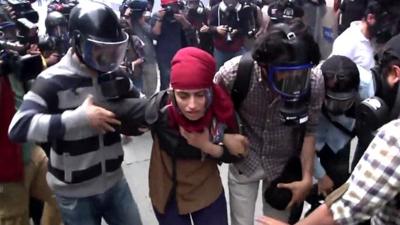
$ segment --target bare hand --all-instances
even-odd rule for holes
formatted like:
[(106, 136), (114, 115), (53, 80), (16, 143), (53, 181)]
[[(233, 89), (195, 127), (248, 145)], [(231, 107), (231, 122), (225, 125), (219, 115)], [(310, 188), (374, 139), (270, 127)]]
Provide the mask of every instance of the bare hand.
[(209, 32), (210, 29), (209, 26), (208, 26), (203, 23), (202, 28), (201, 26), (200, 31), (201, 33), (205, 33)]
[(318, 182), (318, 194), (322, 194), (325, 197), (333, 190), (334, 184), (331, 178), (327, 175), (323, 176)]
[(199, 133), (200, 132), (187, 132), (184, 128), (180, 127), (179, 126), (180, 134), (187, 140), (188, 144), (189, 144), (197, 148), (202, 150), (203, 152), (208, 153), (207, 150), (208, 150), (207, 145), (208, 147), (211, 142), (210, 141), (210, 137), (209, 130), (206, 128), (204, 128), (203, 132)]
[(224, 134), (224, 137), (223, 142), (226, 147), (231, 154), (237, 157), (246, 157), (248, 154), (249, 143), (248, 139), (244, 136), (240, 134)]
[(256, 219), (256, 220), (259, 224), (260, 225), (290, 225), (286, 223), (285, 223), (267, 216), (263, 216), (261, 217)]
[(292, 198), (287, 207), (289, 210), (293, 205), (302, 203), (308, 195), (312, 187), (312, 181), (303, 179), (304, 180), (287, 183), (281, 183), (277, 184), (278, 189), (279, 188), (284, 188), (289, 189), (292, 193)]
[(139, 58), (137, 59), (131, 63), (132, 72), (133, 70), (134, 72), (134, 67), (143, 63), (144, 61), (144, 59), (143, 58)]
[(103, 134), (107, 132), (115, 132), (113, 125), (117, 126), (122, 125), (120, 121), (116, 119), (115, 114), (105, 109), (98, 106), (94, 105), (93, 100), (93, 96), (89, 95), (82, 104), (86, 111), (86, 114), (89, 120), (90, 125), (101, 133)]
[(166, 13), (165, 9), (160, 9), (158, 13), (158, 14), (160, 18), (161, 21), (164, 17)]
[(41, 54), (40, 50), (37, 44), (30, 44), (29, 49), (27, 51), (28, 54), (37, 55)]
[(232, 29), (231, 33), (232, 35), (236, 35), (238, 33), (238, 29)]
[(227, 32), (227, 27), (224, 25), (219, 25), (221, 26), (217, 26), (216, 29), (217, 33), (222, 36), (225, 36)]

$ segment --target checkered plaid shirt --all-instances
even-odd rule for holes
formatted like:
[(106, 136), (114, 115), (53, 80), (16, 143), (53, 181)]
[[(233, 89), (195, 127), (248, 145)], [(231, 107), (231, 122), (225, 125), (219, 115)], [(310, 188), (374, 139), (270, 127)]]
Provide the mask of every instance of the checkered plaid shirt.
[[(266, 179), (271, 180), (279, 176), (289, 158), (296, 154), (298, 155), (302, 146), (302, 133), (300, 129), (285, 125), (281, 122), (279, 110), (282, 103), (279, 96), (269, 89), (268, 85), (262, 78), (262, 72), (261, 67), (254, 63), (253, 73), (251, 77), (249, 90), (238, 111), (239, 116), (244, 126), (244, 133), (248, 138), (250, 142), (250, 149), (248, 157), (235, 165), (240, 172), (249, 176), (260, 166), (264, 169), (267, 175)], [(312, 73), (311, 80), (311, 95), (309, 107), (309, 119), (306, 126), (306, 135), (313, 134), (316, 128), (319, 115), (324, 96), (324, 87), (323, 78), (321, 73)], [(226, 62), (217, 73), (214, 81), (223, 86), (230, 92), (233, 86), (236, 76), (241, 55)]]
[(371, 218), (371, 225), (400, 225), (400, 120), (395, 120), (381, 128), (379, 132), (370, 145), (357, 165), (348, 182), (350, 184), (348, 189), (338, 201), (332, 204), (331, 209), (335, 221), (339, 224), (357, 224), (362, 221)]

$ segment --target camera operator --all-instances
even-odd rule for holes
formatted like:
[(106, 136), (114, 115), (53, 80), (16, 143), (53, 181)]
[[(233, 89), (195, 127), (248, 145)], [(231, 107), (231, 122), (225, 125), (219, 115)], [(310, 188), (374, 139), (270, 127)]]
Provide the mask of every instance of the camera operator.
[[(19, 108), (23, 95), (30, 87), (31, 82), (44, 68), (43, 61), (37, 47), (37, 26), (33, 24), (37, 14), (30, 6), (30, 3), (25, 1), (18, 1), (19, 5), (14, 1), (8, 1), (8, 3), (1, 6), (3, 13), (0, 28), (1, 38), (0, 38), (2, 52), (1, 55), (0, 74), (8, 77), (3, 78), (3, 84), (10, 83), (15, 100), (15, 104), (4, 106), (6, 112), (10, 106), (12, 109)], [(16, 157), (21, 157), (22, 164), (24, 173), (21, 181), (8, 183), (3, 194), (13, 196), (14, 202), (7, 198), (0, 200), (6, 208), (0, 208), (0, 223), (3, 224), (3, 217), (8, 217), (8, 219), (18, 221), (14, 224), (28, 224), (29, 216), (31, 216), (35, 224), (39, 224), (42, 219), (42, 224), (49, 225), (56, 225), (61, 223), (61, 219), (53, 195), (46, 182), (47, 162), (47, 158), (42, 148), (32, 143), (27, 143), (21, 146), (22, 154)], [(38, 213), (30, 213), (28, 207), (32, 202), (29, 198), (30, 196), (41, 201), (45, 202), (44, 212), (40, 206)], [(0, 158), (7, 160), (7, 157), (0, 156)], [(14, 101), (13, 99), (7, 101)]]
[(53, 11), (48, 14), (45, 21), (46, 32), (45, 36), (39, 38), (39, 43), (38, 47), (46, 62), (46, 66), (50, 66), (53, 65), (59, 61), (61, 57), (65, 55), (69, 47), (69, 41), (67, 29), (68, 29), (68, 23), (64, 15), (57, 11)]
[(164, 90), (168, 88), (170, 79), (171, 61), (176, 52), (180, 49), (187, 46), (190, 43), (194, 43), (188, 39), (193, 29), (190, 23), (185, 17), (183, 13), (183, 7), (182, 2), (178, 2), (177, 0), (162, 0), (161, 3), (162, 9), (158, 12), (154, 14), (151, 20), (152, 31), (158, 44), (155, 46), (160, 75), (160, 90)]
[(241, 55), (244, 51), (244, 40), (245, 36), (244, 31), (245, 23), (248, 18), (245, 18), (242, 12), (243, 5), (237, 0), (225, 0), (214, 6), (211, 10), (210, 17), (210, 31), (213, 35), (214, 49), (214, 56), (216, 60), (217, 64), (217, 69), (221, 67), (224, 62), (236, 56)]
[(243, 16), (241, 17), (246, 18), (247, 18), (245, 22), (244, 21), (244, 25), (245, 41), (244, 45), (246, 49), (247, 50), (251, 50), (253, 46), (256, 38), (260, 36), (263, 32), (266, 32), (267, 24), (263, 17), (262, 11), (261, 10), (262, 4), (260, 1), (252, 0), (242, 0), (241, 2), (243, 6), (242, 12)]
[(191, 23), (194, 28), (192, 36), (195, 36), (189, 40), (195, 40), (194, 46), (196, 46), (212, 54), (213, 48), (212, 38), (208, 24), (208, 20), (210, 13), (210, 9), (205, 6), (202, 1), (198, 0), (188, 0), (185, 9), (185, 15), (187, 20)]
[(146, 20), (146, 16), (149, 12), (149, 4), (147, 0), (130, 0), (125, 2), (126, 5), (121, 8), (121, 16), (124, 21), (125, 25), (129, 31), (130, 37), (131, 38), (126, 58), (126, 67), (131, 68), (131, 72), (133, 72), (133, 77), (134, 83), (143, 93), (146, 97), (150, 97), (156, 90), (157, 84), (157, 63), (155, 50), (153, 44), (153, 36), (150, 24)]
[(356, 129), (359, 140), (351, 167), (354, 168), (376, 133), (377, 129), (384, 124), (400, 117), (400, 90), (399, 86), (400, 76), (400, 49), (398, 46), (400, 39), (400, 35), (396, 35), (389, 41), (385, 44), (378, 57), (377, 64), (371, 71), (373, 75), (375, 87), (375, 96), (362, 102), (362, 103), (358, 109)]

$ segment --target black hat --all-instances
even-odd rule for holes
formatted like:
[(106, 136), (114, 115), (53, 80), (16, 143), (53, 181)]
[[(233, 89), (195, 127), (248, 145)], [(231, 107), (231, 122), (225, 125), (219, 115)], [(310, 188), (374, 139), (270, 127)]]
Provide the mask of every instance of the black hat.
[(359, 71), (356, 64), (348, 58), (344, 56), (334, 55), (327, 59), (322, 65), (321, 70), (324, 76), (326, 89), (326, 95), (342, 100), (348, 99), (354, 97), (357, 93), (360, 82), (360, 78)]
[(383, 50), (384, 53), (387, 53), (400, 59), (400, 34), (397, 35), (393, 37), (384, 45)]

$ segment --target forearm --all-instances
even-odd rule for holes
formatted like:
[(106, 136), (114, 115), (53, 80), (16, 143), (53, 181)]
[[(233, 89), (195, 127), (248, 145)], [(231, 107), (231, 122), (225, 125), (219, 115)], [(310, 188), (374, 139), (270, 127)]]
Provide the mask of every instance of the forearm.
[(184, 30), (191, 29), (192, 27), (191, 23), (184, 17), (183, 18), (180, 22), (182, 26), (183, 31)]
[(31, 100), (24, 100), (18, 112), (14, 116), (9, 129), (9, 135), (11, 140), (18, 142), (34, 141), (35, 142), (46, 142), (58, 139), (62, 139), (66, 136), (73, 136), (77, 134), (83, 134), (85, 133), (89, 135), (94, 133), (94, 129), (89, 126), (89, 122), (83, 109), (80, 107), (74, 110), (69, 110), (59, 114), (47, 114), (47, 108)]
[(152, 33), (156, 36), (159, 36), (161, 33), (162, 24), (162, 20), (161, 19), (157, 19), (157, 20), (152, 29)]
[(223, 154), (223, 150), (224, 152), (223, 146), (218, 145), (211, 142), (210, 142), (206, 144), (202, 150), (204, 152), (211, 156), (211, 157), (216, 158), (220, 158)]
[(295, 224), (298, 225), (336, 225), (336, 224), (333, 219), (333, 216), (329, 208), (326, 204), (323, 204), (314, 211), (304, 219)]
[(315, 155), (315, 136), (312, 134), (306, 134), (304, 138), (301, 154), (302, 171), (303, 179), (312, 182), (313, 170), (313, 163)]

